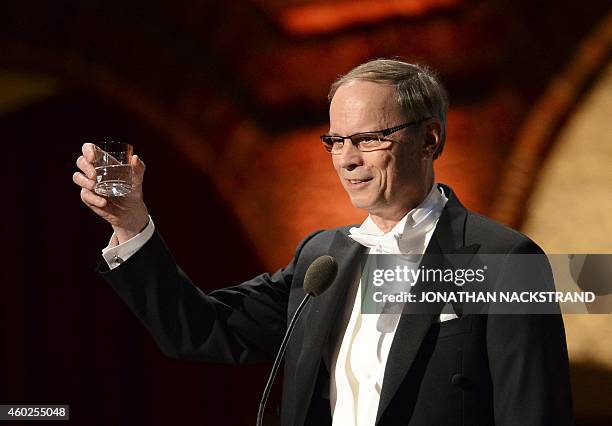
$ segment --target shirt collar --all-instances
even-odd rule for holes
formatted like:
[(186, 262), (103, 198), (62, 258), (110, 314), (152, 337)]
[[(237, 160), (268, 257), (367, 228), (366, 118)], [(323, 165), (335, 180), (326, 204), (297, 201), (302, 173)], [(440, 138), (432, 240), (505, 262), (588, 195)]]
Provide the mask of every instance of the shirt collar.
[[(428, 194), (421, 203), (406, 214), (387, 234), (391, 234), (400, 236), (411, 229), (416, 227), (428, 218), (432, 216), (439, 217), (445, 204), (448, 200), (442, 189), (434, 183)], [(386, 235), (374, 222), (369, 214), (359, 228), (361, 233), (369, 235)]]

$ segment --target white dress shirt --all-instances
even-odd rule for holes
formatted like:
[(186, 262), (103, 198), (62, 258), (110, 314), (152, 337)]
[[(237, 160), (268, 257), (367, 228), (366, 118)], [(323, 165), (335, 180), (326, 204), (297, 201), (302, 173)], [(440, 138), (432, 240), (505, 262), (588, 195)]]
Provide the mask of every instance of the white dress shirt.
[(125, 261), (140, 249), (152, 236), (155, 228), (151, 217), (149, 215), (149, 221), (145, 228), (141, 232), (130, 239), (120, 244), (119, 243), (115, 233), (113, 233), (107, 246), (102, 251), (102, 255), (111, 270), (115, 268)]
[[(374, 426), (376, 418), (387, 358), (401, 314), (363, 314), (361, 308), (361, 283), (358, 284), (354, 298), (348, 296), (344, 321), (339, 322), (338, 327), (345, 323), (347, 313), (350, 309), (350, 317), (342, 338), (338, 339), (343, 333), (335, 331), (336, 340), (331, 359), (330, 403), (332, 408), (334, 426)], [(410, 261), (417, 267), (434, 231), (447, 199), (442, 190), (434, 185), (423, 202), (405, 215), (390, 232), (384, 234), (369, 216), (359, 228), (351, 228), (349, 236), (369, 248), (369, 254), (414, 254)], [(456, 318), (456, 314), (441, 314), (440, 321)]]

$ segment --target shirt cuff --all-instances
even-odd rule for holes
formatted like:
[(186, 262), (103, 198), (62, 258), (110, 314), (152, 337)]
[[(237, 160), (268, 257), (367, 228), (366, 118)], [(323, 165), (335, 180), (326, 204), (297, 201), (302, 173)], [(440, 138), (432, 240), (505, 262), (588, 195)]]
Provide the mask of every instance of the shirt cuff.
[(107, 246), (102, 251), (102, 256), (111, 270), (115, 268), (127, 260), (134, 254), (151, 238), (154, 233), (155, 228), (152, 219), (149, 214), (149, 220), (146, 226), (141, 232), (130, 239), (120, 244), (119, 244), (115, 233), (113, 233)]

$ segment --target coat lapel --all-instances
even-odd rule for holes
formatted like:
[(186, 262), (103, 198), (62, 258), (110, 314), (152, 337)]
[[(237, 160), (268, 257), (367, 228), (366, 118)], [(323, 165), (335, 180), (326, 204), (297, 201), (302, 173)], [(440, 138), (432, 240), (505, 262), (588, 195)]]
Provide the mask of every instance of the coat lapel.
[(348, 288), (352, 285), (357, 276), (359, 262), (366, 249), (347, 236), (342, 230), (337, 230), (328, 251), (329, 254), (335, 257), (339, 267), (337, 276), (330, 288), (320, 296), (311, 300), (303, 315), (304, 333), (303, 345), (297, 362), (295, 386), (299, 391), (296, 397), (296, 405), (295, 424), (300, 426), (305, 420), (312, 396), (324, 348), (332, 327), (340, 310), (344, 306)]
[[(388, 356), (385, 370), (377, 414), (376, 425), (380, 420), (383, 414), (389, 405), (411, 367), (414, 361), (422, 343), (430, 328), (438, 319), (439, 313), (423, 313), (419, 314), (405, 314), (401, 316)], [(445, 263), (444, 254), (459, 254), (474, 255), (478, 249), (478, 244), (465, 247), (463, 237), (467, 211), (457, 199), (449, 187), (441, 185), (447, 195), (448, 201), (439, 219), (434, 232), (426, 250), (422, 265), (428, 268), (435, 268), (442, 267)], [(461, 263), (469, 262), (471, 256), (461, 256)], [(417, 282), (415, 289), (424, 287)], [(460, 267), (454, 263), (453, 267)]]

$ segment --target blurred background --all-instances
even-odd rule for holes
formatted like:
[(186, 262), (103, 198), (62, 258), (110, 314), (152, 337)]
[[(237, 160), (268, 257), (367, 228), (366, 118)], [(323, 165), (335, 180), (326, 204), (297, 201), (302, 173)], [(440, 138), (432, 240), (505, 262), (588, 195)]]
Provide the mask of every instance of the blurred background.
[[(326, 94), (331, 81), (358, 64), (377, 57), (397, 57), (426, 64), (439, 72), (451, 95), (447, 146), (436, 166), (437, 180), (452, 186), (466, 206), (527, 233), (549, 253), (612, 253), (612, 12), (609, 1), (591, 0), (267, 0), (199, 1), (3, 0), (0, 4), (0, 137), (2, 161), (2, 298), (0, 314), (0, 399), (1, 403), (70, 404), (73, 423), (93, 425), (164, 424), (253, 424), (269, 365), (234, 367), (174, 361), (161, 355), (147, 332), (94, 271), (111, 234), (110, 228), (80, 203), (78, 188), (71, 181), (82, 142), (110, 136), (132, 144), (146, 164), (145, 196), (152, 218), (183, 268), (204, 291), (238, 283), (264, 271), (272, 271), (288, 263), (298, 242), (313, 230), (363, 221), (364, 215), (351, 206), (317, 137), (328, 130)], [(565, 315), (577, 425), (612, 425), (612, 315)], [(281, 389), (278, 382), (268, 418), (274, 417)]]

